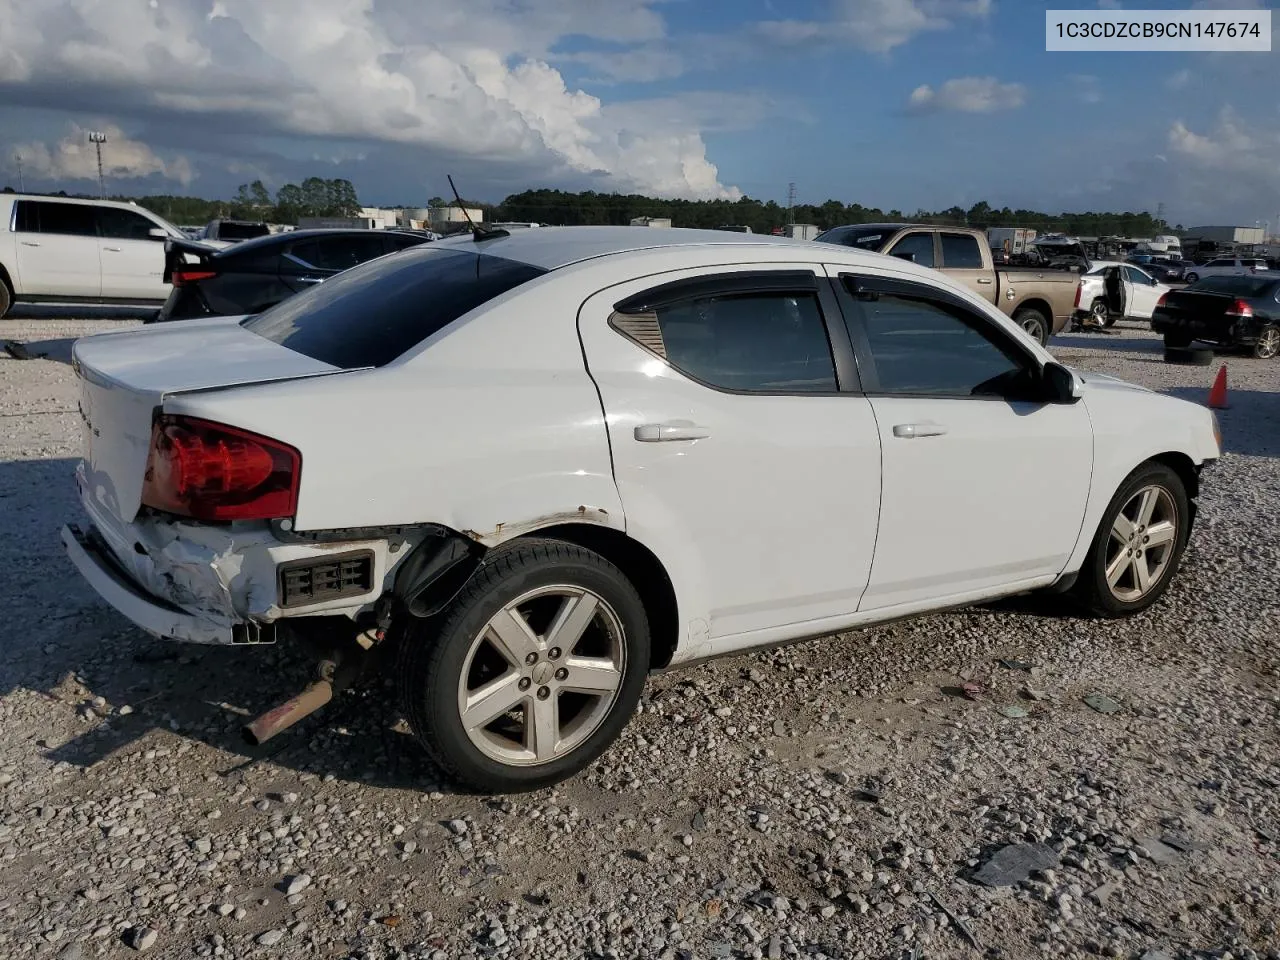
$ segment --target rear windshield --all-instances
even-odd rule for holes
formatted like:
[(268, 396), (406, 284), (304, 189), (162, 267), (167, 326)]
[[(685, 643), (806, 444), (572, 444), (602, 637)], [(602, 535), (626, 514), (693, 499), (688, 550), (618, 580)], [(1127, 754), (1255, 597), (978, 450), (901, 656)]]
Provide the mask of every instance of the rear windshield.
[(247, 239), (270, 235), (270, 230), (266, 223), (244, 223), (222, 222), (217, 227), (217, 235), (219, 239), (234, 240)]
[(887, 240), (898, 232), (897, 227), (837, 227), (816, 236), (816, 241), (840, 244), (870, 252), (879, 252)]
[(1239, 276), (1219, 276), (1205, 278), (1187, 288), (1188, 290), (1208, 292), (1251, 298), (1266, 296), (1271, 289), (1280, 283), (1276, 277)]
[(243, 327), (303, 355), (343, 369), (384, 366), (467, 312), (547, 272), (528, 264), (469, 251), (419, 246), (355, 266), (242, 322)]

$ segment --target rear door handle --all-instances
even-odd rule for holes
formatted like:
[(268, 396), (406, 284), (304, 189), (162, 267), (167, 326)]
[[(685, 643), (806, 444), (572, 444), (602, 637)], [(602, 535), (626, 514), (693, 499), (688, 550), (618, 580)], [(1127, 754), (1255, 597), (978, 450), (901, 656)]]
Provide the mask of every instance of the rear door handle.
[(121, 252), (121, 248), (111, 246), (107, 246), (102, 248), (106, 251), (115, 252)]
[(672, 421), (663, 423), (644, 424), (634, 427), (634, 437), (637, 441), (647, 442), (688, 441), (707, 438), (711, 435), (708, 429), (688, 421)]
[(326, 278), (322, 277), (314, 277), (305, 276), (296, 278), (297, 282), (307, 284), (315, 284), (323, 282)]
[(977, 284), (990, 285), (993, 283), (993, 280), (989, 278), (977, 278)]
[(947, 428), (943, 425), (931, 422), (921, 422), (923, 423), (901, 424), (893, 426), (893, 435), (898, 438), (907, 439), (913, 439), (940, 436), (947, 434)]
[(21, 241), (22, 245), (33, 247), (39, 247), (42, 245), (38, 242), (32, 241)]

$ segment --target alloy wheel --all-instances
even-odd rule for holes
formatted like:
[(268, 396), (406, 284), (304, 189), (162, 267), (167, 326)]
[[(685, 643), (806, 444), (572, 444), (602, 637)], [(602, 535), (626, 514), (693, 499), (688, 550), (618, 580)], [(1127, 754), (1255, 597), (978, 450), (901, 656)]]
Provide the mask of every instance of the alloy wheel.
[(1100, 299), (1094, 301), (1092, 305), (1092, 318), (1098, 325), (1105, 326), (1109, 318), (1109, 311), (1105, 301)]
[(1177, 539), (1177, 511), (1173, 498), (1163, 486), (1149, 485), (1138, 490), (1118, 513), (1112, 525), (1106, 553), (1105, 578), (1112, 595), (1118, 600), (1129, 603), (1140, 600), (1160, 583), (1169, 569)]
[(593, 591), (570, 585), (548, 585), (521, 595), (497, 612), (474, 639), (465, 657), (458, 685), (458, 708), (464, 730), (473, 745), (489, 758), (505, 765), (528, 766), (543, 764), (568, 754), (585, 742), (609, 714), (619, 692), (626, 665), (626, 646), (620, 618), (608, 603)]
[(1263, 330), (1254, 348), (1254, 356), (1259, 359), (1270, 359), (1280, 354), (1280, 327), (1270, 326)]

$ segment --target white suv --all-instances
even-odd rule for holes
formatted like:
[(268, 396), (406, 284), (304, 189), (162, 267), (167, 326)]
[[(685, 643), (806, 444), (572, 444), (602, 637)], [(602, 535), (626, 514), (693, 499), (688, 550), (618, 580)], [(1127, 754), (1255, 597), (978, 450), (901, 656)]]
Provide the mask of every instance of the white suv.
[(1240, 258), (1220, 257), (1212, 260), (1200, 266), (1193, 267), (1187, 270), (1185, 278), (1188, 283), (1194, 283), (1203, 277), (1216, 276), (1242, 276), (1255, 272), (1268, 270), (1268, 262), (1262, 258)]
[(17, 194), (0, 194), (0, 316), (4, 316), (13, 302), (80, 303), (160, 306), (167, 298), (171, 287), (163, 281), (166, 239), (187, 239), (177, 227), (145, 209), (128, 203)]

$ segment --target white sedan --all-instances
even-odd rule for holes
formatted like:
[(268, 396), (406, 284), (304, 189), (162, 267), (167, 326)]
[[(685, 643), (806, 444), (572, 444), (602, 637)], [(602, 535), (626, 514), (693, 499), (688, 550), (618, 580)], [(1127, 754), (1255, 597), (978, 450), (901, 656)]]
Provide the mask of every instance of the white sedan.
[(1076, 315), (1100, 326), (1110, 327), (1119, 319), (1149, 319), (1161, 297), (1172, 289), (1169, 285), (1161, 283), (1144, 271), (1131, 264), (1107, 261), (1094, 261), (1090, 270), (1081, 276), (1076, 299)]
[(386, 652), (412, 730), (448, 773), (482, 791), (517, 791), (559, 782), (601, 755), (633, 713), (648, 671), (1039, 589), (1070, 592), (1094, 615), (1121, 616), (1147, 609), (1171, 584), (1190, 533), (1202, 466), (1220, 456), (1216, 421), (1209, 409), (1100, 376), (1067, 370), (997, 309), (939, 273), (887, 256), (760, 235), (623, 228), (543, 228), (432, 243), (364, 264), (254, 317), (209, 319), (81, 339), (74, 348), (86, 453), (78, 474), (87, 521), (63, 529), (69, 557), (103, 598), (140, 627), (162, 637), (209, 643), (311, 642), (325, 650), (321, 679), (247, 729), (260, 742), (325, 702), (362, 657)]

